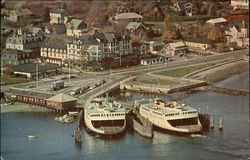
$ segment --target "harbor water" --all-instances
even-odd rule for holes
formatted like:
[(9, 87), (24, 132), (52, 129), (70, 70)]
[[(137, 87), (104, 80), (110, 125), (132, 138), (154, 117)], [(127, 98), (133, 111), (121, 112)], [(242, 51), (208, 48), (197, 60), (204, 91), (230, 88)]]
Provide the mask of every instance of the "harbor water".
[[(107, 137), (101, 137), (87, 133), (85, 129), (82, 130), (82, 146), (80, 147), (75, 145), (74, 139), (71, 135), (75, 127), (75, 124), (62, 124), (54, 120), (55, 115), (51, 113), (1, 113), (1, 155), (4, 159), (15, 160), (53, 160), (57, 159), (64, 160), (118, 160), (164, 160), (168, 159), (177, 160), (236, 160), (246, 160), (249, 156), (249, 95), (245, 96), (235, 96), (210, 92), (200, 92), (189, 95), (184, 95), (182, 101), (187, 103), (203, 112), (211, 114), (214, 118), (215, 122), (215, 128), (207, 133), (200, 135), (181, 136), (168, 134), (158, 131), (154, 131), (154, 138), (150, 139), (144, 138), (128, 130), (126, 134), (111, 138)], [(217, 86), (237, 89), (248, 90), (249, 84), (248, 72), (246, 72), (218, 83)], [(169, 99), (169, 97), (157, 95), (126, 92), (118, 92), (113, 95), (116, 99), (132, 103), (137, 99), (146, 98), (157, 98)], [(224, 123), (224, 129), (221, 133), (218, 128), (218, 121), (222, 115)], [(29, 135), (38, 135), (40, 138), (30, 139), (26, 138)]]

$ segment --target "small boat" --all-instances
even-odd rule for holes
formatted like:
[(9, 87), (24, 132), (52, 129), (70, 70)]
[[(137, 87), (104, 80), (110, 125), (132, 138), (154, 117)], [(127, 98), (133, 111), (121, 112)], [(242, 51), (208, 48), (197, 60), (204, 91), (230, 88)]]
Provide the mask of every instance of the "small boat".
[(27, 137), (31, 139), (32, 138), (39, 138), (39, 136), (35, 135), (28, 135)]
[(211, 115), (209, 126), (209, 128), (213, 129), (214, 127), (214, 121), (212, 116)]
[(72, 116), (80, 114), (77, 112), (68, 112), (69, 116)]
[(153, 128), (152, 123), (151, 123), (146, 119), (142, 117), (134, 117), (133, 122), (133, 129), (140, 135), (147, 138), (153, 138), (154, 134), (153, 133)]
[(219, 124), (218, 128), (219, 126), (219, 130), (221, 130), (222, 132), (223, 128), (223, 119), (224, 118), (220, 117)]

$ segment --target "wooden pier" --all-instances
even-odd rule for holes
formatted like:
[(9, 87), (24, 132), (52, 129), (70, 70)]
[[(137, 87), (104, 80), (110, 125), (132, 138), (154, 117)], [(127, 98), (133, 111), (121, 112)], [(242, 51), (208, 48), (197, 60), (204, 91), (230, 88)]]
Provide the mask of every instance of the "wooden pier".
[[(53, 97), (53, 94), (52, 94), (45, 92), (31, 90), (27, 89), (17, 88), (10, 88), (10, 89), (5, 91), (4, 94), (4, 99), (8, 101), (16, 102), (20, 102), (28, 104), (33, 105), (40, 107), (43, 107), (51, 109), (55, 112), (59, 113), (63, 113), (66, 112), (70, 110), (74, 110), (76, 108), (72, 105), (75, 104), (76, 106), (76, 99), (74, 103), (64, 102), (52, 102), (48, 100), (49, 98)], [(66, 105), (69, 106), (70, 104), (70, 107), (65, 107)], [(54, 105), (51, 105), (52, 104)]]
[(83, 121), (84, 117), (83, 119), (84, 113), (84, 109), (82, 109), (77, 117), (76, 121), (76, 125), (75, 128), (73, 132), (73, 137), (74, 135), (75, 141), (76, 143), (80, 144), (82, 143), (81, 134), (81, 125)]

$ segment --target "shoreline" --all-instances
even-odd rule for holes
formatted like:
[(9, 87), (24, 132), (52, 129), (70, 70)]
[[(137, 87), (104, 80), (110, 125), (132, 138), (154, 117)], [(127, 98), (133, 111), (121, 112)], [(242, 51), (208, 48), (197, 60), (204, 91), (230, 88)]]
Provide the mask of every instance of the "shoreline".
[(28, 112), (49, 112), (51, 111), (47, 108), (37, 106), (23, 103), (17, 102), (16, 102), (12, 105), (4, 105), (4, 104), (1, 100), (1, 113), (0, 111), (1, 115), (3, 113), (13, 113)]
[[(50, 112), (51, 110), (47, 108), (37, 106), (23, 103), (19, 102), (16, 102), (12, 105), (4, 105), (5, 101), (1, 100), (1, 114), (4, 113), (8, 113), (33, 112)], [(226, 79), (228, 79), (234, 76), (236, 76), (242, 73), (249, 71), (249, 69), (247, 66), (246, 68), (238, 70), (234, 70), (232, 73), (232, 70), (228, 69), (224, 70), (224, 74), (225, 72), (226, 74), (218, 79), (215, 79), (218, 77), (212, 77), (215, 78), (209, 85), (213, 85), (212, 86), (217, 83)], [(184, 91), (181, 93), (190, 94), (198, 92), (202, 92), (207, 91), (206, 88), (208, 86), (204, 87), (203, 87), (195, 89), (191, 89)], [(211, 76), (211, 71), (209, 75), (208, 73), (207, 76)], [(242, 65), (237, 66), (236, 64), (237, 68)], [(213, 71), (213, 73), (212, 76), (214, 73)], [(177, 94), (176, 92), (175, 94)], [(171, 97), (171, 94), (170, 95)]]

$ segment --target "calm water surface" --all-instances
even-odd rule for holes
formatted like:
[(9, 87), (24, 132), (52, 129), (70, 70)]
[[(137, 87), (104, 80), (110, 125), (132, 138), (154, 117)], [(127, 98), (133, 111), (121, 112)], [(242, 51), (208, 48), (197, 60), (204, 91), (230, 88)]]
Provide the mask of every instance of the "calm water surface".
[[(164, 160), (168, 159), (177, 160), (191, 160), (195, 159), (202, 160), (222, 160), (247, 159), (249, 152), (249, 95), (245, 96), (235, 96), (220, 94), (212, 92), (203, 92), (190, 95), (182, 100), (203, 112), (209, 113), (214, 116), (215, 122), (215, 129), (200, 136), (185, 136), (169, 135), (158, 131), (154, 131), (155, 137), (152, 139), (147, 139), (128, 131), (125, 135), (113, 138), (103, 138), (88, 134), (83, 128), (82, 133), (83, 143), (81, 148), (75, 146), (74, 139), (70, 136), (74, 128), (74, 124), (62, 124), (53, 120), (56, 115), (45, 113), (7, 113), (1, 114), (1, 156), (6, 159), (13, 160), (70, 160), (118, 160), (133, 160)], [(236, 76), (216, 84), (223, 87), (234, 87), (239, 84), (239, 81), (248, 81), (247, 85), (241, 85), (241, 89), (248, 89), (249, 81), (248, 74), (244, 73), (240, 76)], [(118, 93), (114, 96), (118, 99), (132, 103), (135, 99), (146, 98), (153, 98), (157, 96), (150, 94), (140, 94), (127, 92), (125, 93)], [(221, 115), (224, 119), (224, 131), (220, 132), (217, 127), (218, 125), (218, 120)], [(39, 138), (28, 140), (26, 135), (39, 135)], [(168, 99), (168, 97), (158, 96), (164, 99)]]

